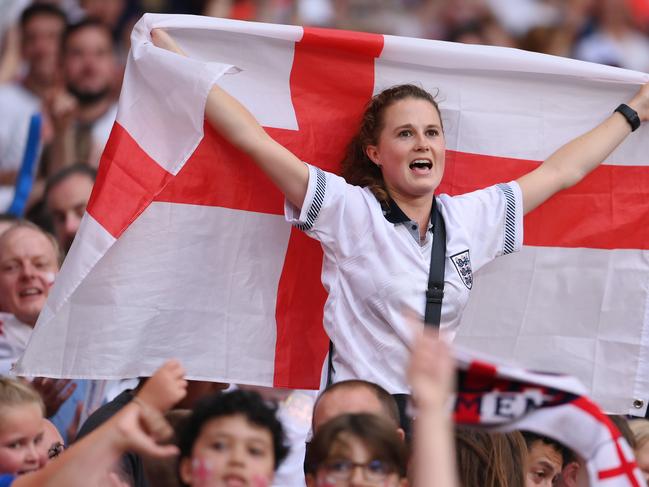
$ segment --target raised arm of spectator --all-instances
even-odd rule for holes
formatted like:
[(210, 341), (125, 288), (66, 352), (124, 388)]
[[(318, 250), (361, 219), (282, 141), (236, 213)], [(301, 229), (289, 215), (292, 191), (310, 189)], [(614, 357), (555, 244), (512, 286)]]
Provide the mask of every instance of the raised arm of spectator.
[[(564, 145), (554, 153), (536, 169), (518, 179), (522, 191), (525, 213), (531, 211), (557, 192), (575, 185), (594, 169), (631, 133), (631, 125), (622, 114), (615, 112), (593, 129)], [(641, 122), (649, 121), (649, 83), (646, 83), (627, 104), (631, 108), (636, 111)]]
[[(308, 170), (304, 163), (292, 153), (274, 140), (266, 133), (251, 113), (234, 98), (215, 84), (211, 90), (207, 100), (206, 109), (206, 116), (212, 126), (226, 139), (236, 147), (251, 157), (283, 193), (288, 201), (298, 208), (302, 206), (308, 185)], [(153, 43), (157, 46), (181, 55), (185, 55), (170, 35), (161, 29), (155, 29), (151, 32)]]
[(448, 487), (459, 487), (456, 472), (455, 451), (452, 419), (448, 408), (448, 403), (454, 388), (455, 365), (448, 345), (438, 338), (436, 331), (425, 327), (423, 333), (414, 340), (408, 372), (408, 377), (416, 410), (414, 425), (413, 452), (413, 487), (443, 486)]
[(113, 466), (125, 451), (133, 451), (139, 454), (158, 457), (172, 456), (178, 451), (174, 445), (162, 445), (157, 443), (171, 436), (172, 430), (162, 415), (167, 409), (184, 397), (187, 385), (182, 367), (177, 361), (168, 361), (146, 383), (133, 401), (127, 405), (108, 421), (64, 452), (56, 461), (50, 462), (41, 470), (20, 476), (13, 482), (12, 487), (83, 487), (100, 484), (107, 476)]

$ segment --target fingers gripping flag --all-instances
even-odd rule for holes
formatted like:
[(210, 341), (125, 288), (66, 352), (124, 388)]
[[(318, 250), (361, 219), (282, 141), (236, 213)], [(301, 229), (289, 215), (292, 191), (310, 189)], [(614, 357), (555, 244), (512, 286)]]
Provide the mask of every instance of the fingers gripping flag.
[(573, 377), (528, 371), (477, 358), (474, 353), (456, 349), (458, 361), (458, 391), (454, 404), (454, 418), (457, 424), (481, 426), (501, 431), (527, 430), (555, 439), (569, 448), (585, 461), (591, 486), (624, 487), (638, 487), (646, 485), (644, 477), (636, 464), (633, 451), (612, 422), (586, 395), (586, 389)]
[[(192, 378), (305, 388), (317, 387), (327, 342), (321, 326), (325, 293), (320, 282), (322, 255), (318, 245), (284, 223), (281, 195), (247, 157), (237, 152), (204, 123), (204, 103), (214, 81), (242, 101), (272, 136), (306, 161), (335, 172), (369, 96), (397, 83), (414, 82), (439, 95), (448, 151), (441, 191), (456, 194), (515, 178), (534, 167), (565, 141), (592, 127), (649, 77), (643, 74), (514, 50), (357, 33), (181, 16), (146, 15), (135, 27), (116, 123), (101, 162), (99, 178), (82, 225), (18, 369), (22, 373), (66, 377), (110, 378), (149, 375), (166, 356), (180, 357)], [(626, 410), (638, 394), (649, 399), (644, 315), (649, 275), (647, 209), (649, 136), (642, 126), (590, 178), (528, 215), (524, 251), (487, 268), (476, 280), (470, 307), (460, 328), (461, 343), (536, 366), (544, 360), (557, 369), (574, 370), (608, 409)], [(166, 28), (189, 55), (187, 59), (152, 46), (149, 33), (153, 27)]]

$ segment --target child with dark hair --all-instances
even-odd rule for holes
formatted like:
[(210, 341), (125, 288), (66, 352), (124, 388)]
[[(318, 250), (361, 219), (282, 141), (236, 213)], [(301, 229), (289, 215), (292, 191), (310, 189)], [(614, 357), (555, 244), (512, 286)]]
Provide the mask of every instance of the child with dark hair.
[(275, 472), (288, 453), (288, 448), (285, 444), (283, 427), (276, 416), (276, 407), (265, 402), (257, 392), (237, 390), (232, 392), (208, 397), (201, 401), (187, 421), (179, 436), (180, 457), (179, 462), (179, 475), (184, 485), (195, 486), (227, 485), (231, 482), (240, 481), (242, 485), (250, 485), (258, 487), (268, 486), (272, 482)]

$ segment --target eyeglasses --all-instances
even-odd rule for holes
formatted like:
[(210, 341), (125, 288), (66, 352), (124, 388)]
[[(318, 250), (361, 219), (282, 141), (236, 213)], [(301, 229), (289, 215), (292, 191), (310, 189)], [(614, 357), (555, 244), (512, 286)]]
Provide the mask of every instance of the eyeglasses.
[(53, 443), (49, 449), (48, 450), (48, 459), (52, 459), (57, 457), (64, 451), (65, 447), (63, 443), (57, 441), (57, 442)]
[(325, 463), (323, 469), (329, 479), (336, 481), (349, 481), (352, 477), (354, 471), (358, 466), (362, 469), (364, 480), (373, 483), (378, 483), (384, 481), (388, 476), (394, 472), (394, 467), (386, 462), (377, 459), (366, 463), (358, 463), (345, 459), (340, 459)]

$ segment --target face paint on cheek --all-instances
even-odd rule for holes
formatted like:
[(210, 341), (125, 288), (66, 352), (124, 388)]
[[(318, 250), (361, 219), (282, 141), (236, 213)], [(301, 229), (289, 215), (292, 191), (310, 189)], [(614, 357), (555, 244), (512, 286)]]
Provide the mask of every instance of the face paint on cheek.
[(252, 487), (269, 487), (270, 484), (268, 479), (267, 479), (260, 475), (257, 475), (253, 477), (252, 482)]
[(318, 474), (316, 478), (316, 486), (319, 487), (335, 487), (337, 484), (336, 480), (331, 478), (325, 474)]
[(192, 462), (192, 474), (195, 481), (195, 485), (199, 486), (204, 484), (211, 478), (213, 471), (212, 466), (210, 462), (202, 458), (195, 458)]
[(56, 273), (52, 272), (44, 272), (42, 273), (43, 279), (48, 286), (52, 286), (55, 280)]

